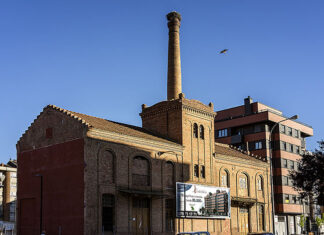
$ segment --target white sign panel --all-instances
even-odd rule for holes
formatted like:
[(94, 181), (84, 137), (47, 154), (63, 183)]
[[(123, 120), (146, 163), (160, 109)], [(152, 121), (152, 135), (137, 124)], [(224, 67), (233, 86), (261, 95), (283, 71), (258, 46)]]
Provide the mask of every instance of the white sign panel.
[(177, 217), (186, 218), (230, 218), (230, 188), (217, 187), (195, 184), (190, 184), (177, 182), (176, 189), (176, 213)]

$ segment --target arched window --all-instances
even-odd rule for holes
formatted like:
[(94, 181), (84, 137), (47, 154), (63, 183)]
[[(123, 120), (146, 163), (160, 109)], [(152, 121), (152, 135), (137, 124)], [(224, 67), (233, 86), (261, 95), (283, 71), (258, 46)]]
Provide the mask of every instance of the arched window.
[(249, 182), (248, 175), (244, 173), (240, 173), (239, 176), (239, 194), (242, 196), (249, 196)]
[(258, 216), (258, 223), (259, 231), (263, 231), (265, 230), (264, 215), (265, 214), (264, 211), (264, 207), (263, 205), (259, 205)]
[(163, 176), (165, 180), (165, 186), (168, 187), (173, 187), (174, 185), (174, 166), (172, 162), (168, 161), (167, 161), (164, 166), (164, 176)]
[(203, 125), (200, 125), (199, 130), (199, 134), (201, 139), (204, 139), (204, 129)]
[(257, 178), (257, 190), (259, 191), (263, 191), (263, 180), (262, 176), (259, 175)]
[(224, 169), (226, 170), (222, 170), (221, 173), (221, 186), (224, 187), (230, 187), (230, 178), (228, 170)]
[(99, 180), (100, 184), (110, 184), (114, 183), (114, 173), (115, 165), (114, 167), (115, 162), (114, 155), (109, 151), (108, 150), (101, 152), (101, 154), (99, 156)]
[(194, 122), (193, 129), (193, 136), (194, 138), (198, 138), (198, 125), (195, 123)]
[(132, 179), (133, 185), (144, 186), (148, 186), (150, 183), (150, 172), (149, 161), (144, 157), (140, 156), (136, 156), (133, 160), (132, 173)]

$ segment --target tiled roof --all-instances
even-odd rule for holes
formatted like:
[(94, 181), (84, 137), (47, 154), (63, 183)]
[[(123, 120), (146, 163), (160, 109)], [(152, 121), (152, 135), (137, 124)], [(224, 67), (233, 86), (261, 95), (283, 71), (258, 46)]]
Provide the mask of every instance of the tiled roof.
[(143, 128), (126, 124), (116, 122), (96, 117), (71, 111), (58, 107), (54, 105), (48, 105), (43, 109), (50, 108), (59, 111), (78, 120), (83, 124), (90, 128), (94, 128), (102, 130), (121, 134), (150, 140), (162, 142), (170, 144), (175, 144), (180, 145), (170, 140), (165, 138), (154, 133), (150, 132)]
[(215, 144), (215, 148), (216, 158), (218, 153), (219, 154), (228, 156), (232, 156), (248, 160), (262, 162), (266, 162), (266, 159), (263, 157), (251, 154), (249, 154), (245, 151), (240, 150), (230, 145), (219, 143), (216, 142)]

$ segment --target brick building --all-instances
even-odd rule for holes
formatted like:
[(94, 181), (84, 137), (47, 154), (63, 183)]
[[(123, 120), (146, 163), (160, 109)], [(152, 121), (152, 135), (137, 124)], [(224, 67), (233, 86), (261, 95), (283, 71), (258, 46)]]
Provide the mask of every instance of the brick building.
[[(305, 138), (313, 135), (313, 130), (311, 126), (294, 120), (287, 120), (282, 122), (274, 129), (272, 137), (273, 155), (273, 160), (275, 215), (275, 223), (278, 234), (290, 234), (301, 233), (299, 225), (299, 215), (304, 214), (309, 215), (309, 207), (307, 201), (301, 201), (297, 192), (292, 187), (292, 182), (288, 176), (290, 170), (297, 169), (298, 160), (301, 159), (301, 155), (306, 148)], [(215, 119), (216, 141), (221, 143), (230, 144), (248, 152), (265, 157), (270, 156), (270, 129), (277, 123), (285, 119), (281, 111), (258, 102), (255, 102), (249, 97), (244, 100), (244, 105), (239, 106), (224, 110), (218, 111)]]
[[(179, 13), (173, 12), (167, 15), (169, 31), (168, 86), (167, 100), (151, 106), (142, 105), (142, 128), (87, 115), (60, 108), (53, 105), (46, 106), (17, 143), (18, 164), (18, 234), (23, 235), (36, 234), (45, 229), (48, 234), (122, 234), (172, 234), (176, 232), (206, 230), (214, 234), (245, 234), (249, 232), (271, 231), (271, 211), (269, 175), (269, 162), (265, 159), (224, 144), (215, 144), (214, 129), (214, 119), (216, 115), (213, 109), (213, 104), (206, 105), (196, 100), (186, 99), (181, 89), (181, 77), (179, 32), (181, 17)], [(230, 187), (231, 195), (231, 219), (185, 218), (175, 218), (176, 182), (186, 182), (214, 186)]]

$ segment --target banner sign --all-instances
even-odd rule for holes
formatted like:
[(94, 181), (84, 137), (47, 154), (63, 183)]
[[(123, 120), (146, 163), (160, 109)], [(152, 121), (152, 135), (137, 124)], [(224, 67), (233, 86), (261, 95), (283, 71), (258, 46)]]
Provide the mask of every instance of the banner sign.
[(192, 184), (177, 182), (176, 185), (176, 213), (177, 217), (186, 218), (230, 218), (230, 188), (216, 187), (196, 184)]

